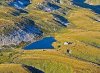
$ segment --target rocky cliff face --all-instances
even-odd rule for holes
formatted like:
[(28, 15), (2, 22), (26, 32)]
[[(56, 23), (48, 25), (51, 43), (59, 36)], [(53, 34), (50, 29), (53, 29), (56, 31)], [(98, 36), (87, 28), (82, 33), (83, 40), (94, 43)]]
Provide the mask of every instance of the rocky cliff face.
[[(15, 9), (9, 6), (1, 5), (0, 8), (0, 47), (6, 45), (6, 46), (15, 45), (19, 45), (19, 43), (24, 42), (32, 42), (40, 38), (43, 34), (43, 33), (40, 28), (37, 27), (34, 21), (34, 20), (31, 19), (31, 18), (23, 16), (23, 15), (21, 17), (21, 13), (22, 14), (28, 14), (28, 12), (22, 9), (18, 9), (20, 8), (16, 9), (16, 7)], [(10, 1), (11, 5), (13, 4), (15, 5), (14, 8), (16, 5), (17, 3), (20, 7), (20, 5), (26, 6), (30, 3), (29, 0), (25, 1), (23, 0), (19, 1), (21, 0), (16, 1), (18, 0), (10, 0), (5, 2), (9, 4)], [(1, 3), (4, 2), (6, 1), (1, 1)]]
[[(10, 46), (8, 45), (17, 45), (23, 41), (24, 42), (33, 42), (34, 41), (41, 36), (42, 36), (43, 33), (42, 32), (35, 24), (32, 20), (24, 18), (22, 18), (23, 20), (17, 23), (16, 22), (14, 27), (13, 25), (13, 30), (12, 28), (9, 32), (1, 34), (0, 35), (0, 46), (6, 45)], [(4, 28), (5, 30), (9, 28), (7, 27)]]

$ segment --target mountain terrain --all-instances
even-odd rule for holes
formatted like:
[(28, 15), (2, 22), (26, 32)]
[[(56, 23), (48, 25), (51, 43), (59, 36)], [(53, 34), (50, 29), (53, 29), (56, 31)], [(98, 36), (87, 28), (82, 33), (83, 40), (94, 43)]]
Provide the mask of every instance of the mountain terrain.
[[(100, 71), (100, 1), (98, 0), (0, 0), (0, 73), (99, 73)], [(27, 47), (27, 49), (24, 48)]]

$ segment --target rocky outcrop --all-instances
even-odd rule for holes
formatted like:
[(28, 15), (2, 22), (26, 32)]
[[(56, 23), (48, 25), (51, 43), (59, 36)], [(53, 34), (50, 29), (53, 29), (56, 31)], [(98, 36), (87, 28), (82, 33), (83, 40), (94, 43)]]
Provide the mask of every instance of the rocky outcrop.
[(17, 45), (22, 42), (24, 41), (25, 42), (31, 42), (35, 41), (38, 37), (42, 36), (43, 33), (42, 32), (35, 24), (32, 20), (28, 19), (24, 19), (24, 20), (18, 23), (15, 23), (15, 25), (12, 30), (11, 29), (9, 33), (5, 33), (0, 35), (0, 46), (6, 45), (10, 46), (8, 45)]
[(57, 10), (60, 8), (61, 8), (61, 7), (55, 4), (48, 2), (46, 3), (44, 3), (41, 5), (40, 6), (41, 9), (47, 12), (49, 12)]
[(46, 0), (44, 1), (51, 2), (58, 3), (62, 3), (62, 0)]

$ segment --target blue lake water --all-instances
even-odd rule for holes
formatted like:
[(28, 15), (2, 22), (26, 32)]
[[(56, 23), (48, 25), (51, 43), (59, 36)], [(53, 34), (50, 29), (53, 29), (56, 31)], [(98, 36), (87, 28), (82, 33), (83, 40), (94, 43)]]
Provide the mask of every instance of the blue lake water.
[(56, 39), (55, 41), (54, 37), (46, 37), (38, 41), (34, 42), (33, 43), (28, 45), (25, 47), (23, 48), (26, 50), (39, 49), (53, 49), (54, 47), (52, 45), (53, 42), (56, 42)]
[(90, 9), (95, 12), (95, 13), (100, 14), (100, 5), (90, 5), (86, 3), (85, 2), (84, 4), (85, 0), (73, 0), (73, 2), (72, 0), (73, 4), (81, 7)]
[(14, 7), (18, 9), (22, 9), (29, 5), (30, 4), (30, 0), (13, 0), (15, 1), (11, 1), (9, 4), (9, 5)]

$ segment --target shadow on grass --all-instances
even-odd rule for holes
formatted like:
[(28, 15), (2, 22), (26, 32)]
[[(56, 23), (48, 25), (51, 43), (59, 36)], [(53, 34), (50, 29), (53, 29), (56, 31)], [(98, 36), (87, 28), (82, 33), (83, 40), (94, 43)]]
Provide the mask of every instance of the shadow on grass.
[(23, 66), (28, 69), (31, 73), (44, 73), (44, 72), (34, 67), (25, 65)]

